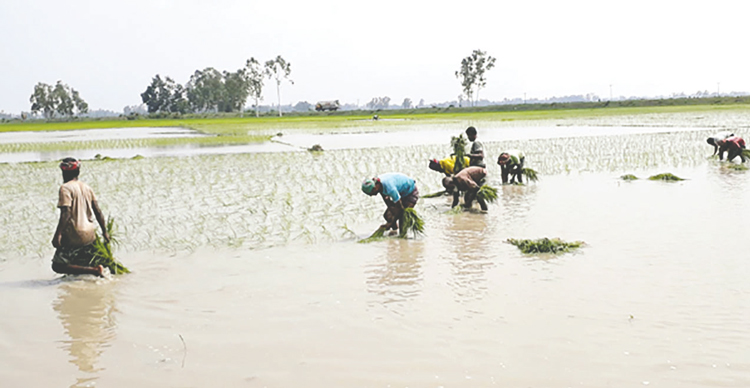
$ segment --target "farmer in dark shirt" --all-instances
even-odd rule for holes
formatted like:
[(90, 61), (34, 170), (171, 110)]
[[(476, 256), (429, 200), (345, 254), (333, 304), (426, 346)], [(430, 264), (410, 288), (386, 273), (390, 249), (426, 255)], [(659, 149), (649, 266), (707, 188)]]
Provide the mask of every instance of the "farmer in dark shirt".
[(487, 211), (487, 204), (482, 198), (477, 196), (480, 188), (484, 183), (487, 173), (487, 169), (476, 166), (470, 166), (462, 170), (452, 177), (447, 177), (443, 178), (443, 185), (447, 191), (452, 193), (453, 197), (453, 202), (451, 207), (457, 206), (459, 202), (459, 191), (465, 191), (464, 202), (465, 208), (471, 208), (474, 198), (479, 202), (480, 206), (483, 211)]
[(486, 163), (485, 165), (484, 159), (483, 144), (476, 140), (477, 136), (477, 131), (475, 127), (471, 126), (465, 130), (468, 140), (472, 142), (472, 145), (470, 153), (466, 155), (470, 158), (470, 166), (477, 166), (481, 167), (486, 168)]

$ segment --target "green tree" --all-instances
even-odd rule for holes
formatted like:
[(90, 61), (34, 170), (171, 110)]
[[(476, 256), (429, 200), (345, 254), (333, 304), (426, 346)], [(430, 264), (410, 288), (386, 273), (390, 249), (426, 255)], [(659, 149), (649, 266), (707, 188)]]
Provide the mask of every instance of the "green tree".
[(184, 91), (181, 85), (177, 84), (169, 77), (163, 79), (157, 74), (152, 80), (151, 84), (147, 88), (141, 95), (142, 102), (146, 105), (149, 113), (166, 112), (174, 112), (185, 113), (187, 110), (187, 104), (184, 99)]
[(223, 98), (220, 104), (221, 106), (221, 111), (228, 112), (241, 111), (245, 104), (250, 91), (250, 79), (245, 68), (241, 68), (235, 72), (224, 72), (224, 93), (222, 94)]
[(88, 105), (81, 97), (79, 92), (62, 83), (62, 81), (58, 81), (54, 87), (40, 82), (35, 87), (30, 99), (32, 113), (36, 114), (41, 112), (45, 118), (50, 119), (57, 116), (68, 117), (88, 112)]
[(474, 106), (474, 102), (478, 99), (479, 91), (481, 88), (485, 87), (486, 83), (485, 73), (494, 67), (496, 59), (491, 56), (487, 56), (486, 52), (479, 50), (474, 50), (471, 55), (461, 60), (460, 70), (455, 72), (455, 76), (460, 80), (463, 91), (471, 105)]
[(245, 69), (248, 79), (249, 95), (255, 100), (254, 109), (257, 118), (259, 116), (259, 101), (262, 100), (262, 91), (264, 84), (265, 73), (261, 67), (260, 63), (256, 59), (251, 57), (246, 63)]
[[(278, 106), (278, 112), (280, 117), (282, 116), (281, 107), (281, 99), (280, 86), (283, 79), (288, 79), (291, 72), (290, 63), (285, 60), (279, 55), (275, 59), (265, 62), (266, 77), (275, 79), (277, 88)], [(295, 84), (292, 80), (289, 80), (291, 84)]]
[(220, 103), (223, 99), (224, 88), (223, 81), (223, 74), (210, 66), (202, 71), (198, 70), (191, 76), (186, 88), (187, 90), (187, 96), (191, 109), (195, 112), (218, 112)]

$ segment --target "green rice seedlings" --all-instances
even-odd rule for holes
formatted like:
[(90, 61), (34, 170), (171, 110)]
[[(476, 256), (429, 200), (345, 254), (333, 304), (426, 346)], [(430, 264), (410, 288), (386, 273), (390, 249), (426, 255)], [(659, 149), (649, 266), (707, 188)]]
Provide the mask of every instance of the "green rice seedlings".
[(488, 203), (494, 203), (498, 198), (497, 189), (486, 184), (481, 186), (477, 194), (477, 198), (483, 200)]
[(454, 174), (457, 173), (466, 166), (463, 166), (462, 164), (464, 160), (465, 152), (466, 147), (468, 143), (466, 137), (465, 139), (462, 133), (457, 137), (452, 137), (451, 142), (451, 146), (453, 150), (456, 160), (454, 168)]
[(748, 170), (748, 167), (743, 164), (737, 164), (733, 163), (729, 162), (731, 163), (726, 163), (722, 165), (722, 168), (729, 170), (738, 171), (743, 171)]
[(518, 247), (524, 254), (549, 253), (564, 253), (581, 247), (585, 243), (582, 241), (566, 242), (558, 238), (554, 238), (550, 239), (545, 237), (537, 240), (525, 239), (514, 239), (510, 238), (505, 241)]
[(422, 198), (434, 198), (443, 196), (448, 193), (446, 192), (448, 191), (445, 190), (441, 191), (425, 195), (422, 196)]
[(741, 153), (744, 158), (746, 159), (750, 159), (750, 149), (743, 149)]
[(462, 214), (464, 210), (464, 207), (459, 205), (454, 207), (453, 207), (445, 212), (447, 214), (451, 215), (455, 215)]
[(97, 253), (90, 262), (91, 267), (101, 265), (108, 268), (111, 274), (117, 275), (131, 272), (125, 266), (115, 259), (112, 250), (112, 244), (117, 244), (118, 242), (115, 236), (114, 219), (113, 217), (109, 217), (106, 224), (107, 231), (110, 237), (110, 241), (106, 242), (97, 234), (95, 241), (93, 244), (97, 251)]
[(367, 238), (358, 241), (358, 243), (369, 243), (371, 242), (380, 240), (385, 238), (386, 227), (384, 226), (380, 226), (372, 235)]
[(639, 178), (634, 175), (630, 174), (625, 174), (627, 175), (623, 175), (620, 177), (622, 180), (629, 181), (638, 180)]
[(526, 177), (528, 181), (535, 182), (539, 180), (538, 175), (536, 171), (530, 168), (523, 168), (522, 170), (522, 174)]
[(401, 225), (400, 238), (405, 238), (410, 231), (415, 237), (424, 233), (424, 221), (418, 214), (414, 208), (406, 208), (402, 214)]
[(663, 174), (658, 174), (650, 177), (647, 179), (651, 180), (672, 181), (681, 181), (685, 180), (685, 179), (678, 177), (670, 173), (661, 173)]

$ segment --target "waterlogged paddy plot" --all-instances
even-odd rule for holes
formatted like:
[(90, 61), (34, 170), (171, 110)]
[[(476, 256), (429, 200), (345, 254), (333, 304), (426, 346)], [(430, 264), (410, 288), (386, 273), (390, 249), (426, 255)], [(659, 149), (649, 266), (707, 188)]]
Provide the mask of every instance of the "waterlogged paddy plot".
[[(114, 216), (121, 228), (123, 250), (133, 252), (156, 249), (171, 251), (191, 250), (202, 246), (264, 248), (288, 244), (340, 241), (367, 234), (381, 220), (382, 202), (361, 194), (359, 184), (363, 178), (387, 171), (404, 171), (416, 178), (421, 192), (425, 194), (441, 190), (440, 175), (427, 169), (427, 160), (449, 154), (449, 145), (417, 146), (344, 150), (318, 153), (302, 152), (213, 155), (134, 160), (84, 161), (83, 177), (97, 192), (106, 214)], [(706, 130), (669, 133), (485, 142), (491, 184), (499, 186), (499, 168), (492, 162), (502, 149), (521, 148), (527, 154), (527, 164), (541, 175), (540, 187), (545, 187), (545, 176), (573, 173), (606, 173), (616, 179), (624, 173), (661, 172), (665, 169), (688, 178), (690, 173), (677, 173), (686, 168), (713, 166), (706, 158), (711, 148), (704, 145)], [(31, 255), (43, 257), (51, 253), (47, 237), (57, 218), (54, 199), (61, 179), (55, 163), (0, 165), (0, 170), (7, 178), (0, 188), (0, 195), (11, 200), (0, 204), (4, 215), (0, 225), (5, 232), (0, 238), (3, 258)], [(429, 225), (442, 217), (448, 202), (439, 198), (421, 201), (418, 209)], [(522, 188), (506, 188), (514, 193), (535, 192), (537, 184)], [(18, 196), (18, 182), (23, 182), (24, 195)]]
[[(118, 217), (121, 259), (134, 273), (104, 283), (59, 280), (49, 271), (50, 241), (57, 218), (55, 202), (60, 176), (56, 162), (1, 165), (0, 206), (0, 309), (13, 312), (0, 319), (0, 344), (14, 351), (0, 352), (0, 380), (11, 386), (101, 385), (106, 386), (219, 386), (280, 387), (435, 386), (476, 387), (507, 386), (560, 387), (750, 387), (749, 270), (741, 241), (747, 241), (747, 230), (734, 220), (750, 219), (750, 172), (730, 170), (708, 157), (712, 149), (704, 142), (711, 130), (546, 139), (488, 141), (479, 129), (487, 151), (491, 185), (498, 187), (499, 200), (486, 213), (447, 214), (450, 198), (424, 199), (416, 207), (426, 223), (424, 238), (357, 244), (381, 223), (382, 201), (360, 193), (361, 178), (387, 171), (404, 171), (415, 177), (423, 194), (440, 190), (440, 175), (427, 169), (427, 159), (448, 155), (448, 143), (381, 148), (201, 156), (84, 162), (82, 176), (96, 191), (105, 213)], [(496, 156), (505, 148), (520, 148), (527, 154), (527, 165), (541, 174), (538, 184), (500, 187)], [(543, 237), (586, 242), (586, 246), (565, 255), (525, 255), (505, 240)], [(667, 172), (688, 179), (680, 182), (622, 181), (623, 174), (645, 177)]]

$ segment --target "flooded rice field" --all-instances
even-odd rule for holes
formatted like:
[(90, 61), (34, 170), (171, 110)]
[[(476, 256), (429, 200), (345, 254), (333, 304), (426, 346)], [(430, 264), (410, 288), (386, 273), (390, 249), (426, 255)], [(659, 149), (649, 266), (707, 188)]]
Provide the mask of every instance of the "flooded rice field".
[[(362, 178), (398, 170), (414, 177), (422, 195), (440, 190), (440, 175), (426, 168), (428, 159), (448, 156), (449, 144), (426, 142), (371, 148), (334, 149), (320, 153), (298, 152), (246, 153), (83, 162), (81, 179), (93, 187), (105, 214), (115, 216), (119, 227), (119, 257), (134, 273), (110, 280), (58, 277), (48, 268), (53, 251), (50, 242), (57, 220), (56, 197), (61, 178), (55, 163), (2, 164), (0, 235), (0, 309), (0, 380), (3, 386), (201, 387), (206, 386), (275, 387), (745, 387), (750, 385), (750, 294), (746, 220), (750, 219), (750, 171), (735, 171), (708, 157), (713, 150), (704, 141), (715, 129), (665, 127), (613, 134), (597, 129), (574, 136), (545, 138), (506, 136), (478, 127), (487, 157), (490, 184), (499, 188), (500, 198), (488, 210), (449, 214), (450, 198), (421, 199), (416, 208), (426, 223), (426, 234), (421, 238), (357, 244), (381, 223), (383, 201), (360, 193)], [(522, 149), (541, 180), (524, 186), (501, 186), (496, 156), (510, 148)], [(585, 248), (565, 255), (525, 256), (505, 239), (542, 237), (585, 241)], [(668, 171), (687, 180), (679, 182), (625, 181), (618, 178), (627, 173), (643, 178)]]

